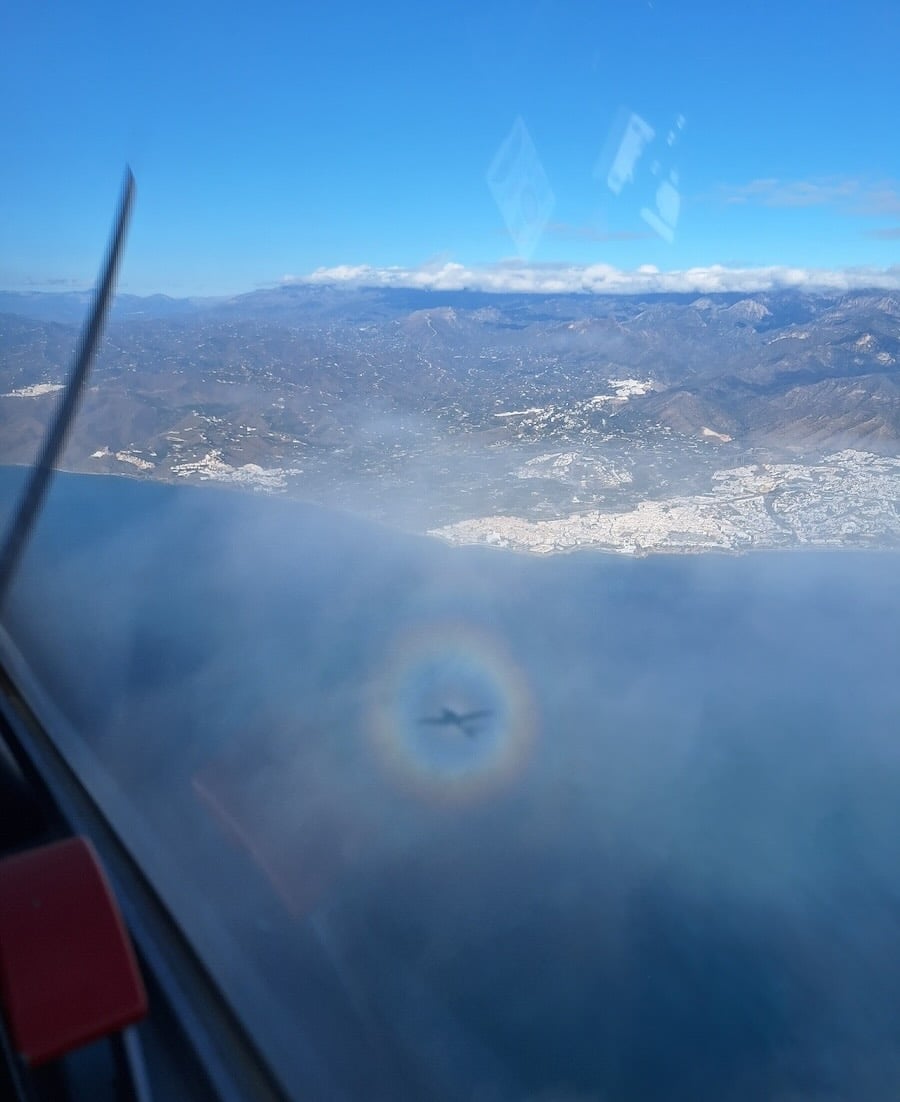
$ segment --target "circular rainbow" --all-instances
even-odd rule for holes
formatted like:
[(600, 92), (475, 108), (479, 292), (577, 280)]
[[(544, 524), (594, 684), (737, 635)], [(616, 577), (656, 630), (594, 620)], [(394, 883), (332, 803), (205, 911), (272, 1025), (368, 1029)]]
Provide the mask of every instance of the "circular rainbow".
[[(396, 641), (377, 680), (371, 709), (373, 742), (379, 757), (393, 776), (419, 796), (438, 801), (463, 801), (479, 798), (507, 784), (518, 775), (528, 759), (535, 734), (534, 708), (527, 682), (500, 642), (484, 632), (466, 624), (444, 623), (415, 628)], [(475, 716), (463, 724), (439, 721), (448, 709), (459, 716)]]

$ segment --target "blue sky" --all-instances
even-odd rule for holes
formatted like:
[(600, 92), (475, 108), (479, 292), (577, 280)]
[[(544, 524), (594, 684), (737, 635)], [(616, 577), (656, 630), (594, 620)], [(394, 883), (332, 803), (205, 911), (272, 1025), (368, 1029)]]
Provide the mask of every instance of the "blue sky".
[[(5, 156), (0, 182), (0, 286), (10, 289), (88, 287), (95, 277), (126, 160), (137, 175), (138, 200), (120, 287), (136, 293), (235, 293), (324, 270), (378, 280), (386, 267), (410, 274), (482, 269), (496, 272), (601, 266), (604, 271), (790, 267), (797, 269), (890, 268), (900, 256), (900, 145), (895, 117), (900, 101), (900, 6), (893, 2), (785, 2), (763, 8), (681, 0), (450, 4), (102, 4), (62, 5), (38, 0), (4, 7), (0, 20), (5, 62), (0, 69), (0, 128)], [(632, 135), (648, 135), (617, 192), (609, 174), (630, 119)]]

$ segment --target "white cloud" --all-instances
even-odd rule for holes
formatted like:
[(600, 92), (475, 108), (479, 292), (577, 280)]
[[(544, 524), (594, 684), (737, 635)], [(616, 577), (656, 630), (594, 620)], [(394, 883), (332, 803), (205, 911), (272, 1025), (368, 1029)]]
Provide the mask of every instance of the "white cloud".
[(844, 201), (852, 197), (860, 197), (867, 189), (854, 179), (782, 180), (775, 178), (761, 178), (739, 185), (722, 184), (708, 197), (730, 205), (741, 204), (758, 204), (770, 207), (804, 207), (828, 205)]
[(857, 213), (872, 215), (894, 215), (900, 213), (900, 186), (888, 183), (871, 187), (861, 198), (861, 202)]
[(798, 208), (830, 206), (848, 214), (877, 215), (900, 213), (900, 183), (892, 180), (865, 180), (849, 177), (824, 177), (805, 180), (788, 180), (772, 177), (755, 179), (743, 184), (721, 183), (708, 193), (694, 197), (698, 200), (709, 200), (727, 205), (751, 205), (775, 208)]
[(607, 265), (527, 264), (511, 261), (472, 268), (452, 262), (415, 268), (393, 267), (380, 268), (363, 265), (320, 268), (306, 276), (284, 276), (282, 283), (325, 284), (359, 287), (387, 287), (444, 291), (470, 290), (487, 292), (526, 293), (595, 293), (599, 294), (757, 292), (785, 289), (843, 292), (873, 288), (900, 291), (900, 266), (885, 268), (864, 267), (832, 270), (784, 267), (746, 268), (729, 268), (719, 265), (661, 272), (650, 264), (628, 271)]

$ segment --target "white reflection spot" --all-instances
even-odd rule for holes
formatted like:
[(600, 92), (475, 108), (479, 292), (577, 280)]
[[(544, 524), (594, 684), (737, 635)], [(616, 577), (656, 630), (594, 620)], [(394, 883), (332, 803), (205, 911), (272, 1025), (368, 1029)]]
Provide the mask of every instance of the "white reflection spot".
[(521, 117), (517, 117), (510, 132), (497, 151), (486, 175), (487, 183), (521, 259), (528, 260), (534, 251), (553, 210), (555, 198), (533, 142)]

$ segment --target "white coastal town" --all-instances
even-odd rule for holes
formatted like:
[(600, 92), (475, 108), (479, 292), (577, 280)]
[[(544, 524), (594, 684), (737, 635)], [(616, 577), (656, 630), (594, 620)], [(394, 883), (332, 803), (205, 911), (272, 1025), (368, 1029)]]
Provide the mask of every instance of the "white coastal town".
[(712, 474), (713, 487), (708, 493), (644, 500), (624, 511), (588, 510), (553, 519), (530, 520), (510, 515), (476, 517), (433, 529), (430, 534), (456, 544), (481, 544), (541, 554), (589, 549), (635, 554), (650, 552), (738, 551), (791, 547), (888, 547), (900, 544), (900, 459), (847, 449), (828, 456), (816, 464), (764, 463), (725, 469)]

